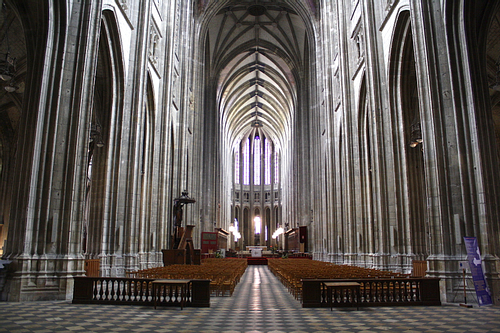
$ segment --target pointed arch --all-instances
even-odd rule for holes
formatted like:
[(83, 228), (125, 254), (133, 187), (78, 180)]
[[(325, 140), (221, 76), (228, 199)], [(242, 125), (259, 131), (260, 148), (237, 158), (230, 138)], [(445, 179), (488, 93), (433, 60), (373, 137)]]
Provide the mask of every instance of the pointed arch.
[[(15, 163), (19, 140), (21, 123), (26, 122), (26, 113), (23, 114), (23, 105), (26, 101), (26, 79), (28, 75), (27, 68), (31, 66), (34, 61), (28, 54), (26, 39), (28, 35), (25, 31), (23, 24), (16, 7), (7, 3), (0, 8), (0, 21), (2, 21), (0, 47), (0, 62), (2, 69), (2, 78), (0, 85), (1, 92), (0, 97), (0, 258), (4, 253), (5, 245), (7, 241), (11, 213), (12, 197), (15, 185), (14, 176), (16, 171)], [(15, 89), (7, 93), (4, 92), (10, 88)], [(10, 60), (12, 64), (7, 65)], [(4, 74), (9, 74), (6, 78)]]
[(153, 82), (149, 70), (146, 77), (146, 89), (144, 101), (144, 106), (141, 117), (142, 123), (140, 127), (142, 132), (139, 136), (141, 150), (139, 158), (140, 158), (141, 190), (140, 201), (139, 232), (137, 246), (137, 251), (139, 254), (139, 265), (141, 269), (148, 268), (150, 263), (156, 260), (155, 254), (161, 250), (158, 246), (161, 244), (157, 236), (161, 233), (159, 227), (154, 219), (154, 205), (152, 201), (154, 184), (152, 184), (153, 180), (153, 155), (155, 144), (154, 130), (155, 124), (155, 100)]
[[(359, 98), (359, 121), (359, 146), (361, 193), (361, 210), (362, 218), (361, 230), (358, 230), (358, 246), (359, 250), (363, 253), (375, 253), (373, 245), (374, 227), (373, 223), (374, 217), (374, 202), (372, 172), (373, 163), (372, 156), (372, 144), (373, 140), (372, 133), (371, 113), (368, 107), (367, 84), (366, 75), (364, 74), (362, 79)], [(366, 239), (364, 242), (359, 241), (361, 239)]]
[[(119, 192), (116, 188), (119, 163), (118, 157), (121, 137), (121, 124), (124, 92), (124, 76), (122, 52), (115, 12), (106, 9), (102, 14), (97, 65), (95, 74), (94, 97), (91, 119), (91, 135), (89, 144), (87, 205), (88, 217), (86, 222), (88, 238), (86, 254), (88, 258), (95, 258), (112, 253), (122, 245), (119, 227), (116, 223), (117, 208), (115, 195)], [(104, 270), (110, 267), (103, 265)], [(104, 272), (107, 276), (110, 272)]]
[[(204, 64), (197, 76), (200, 84), (193, 90), (199, 93), (200, 107), (200, 131), (194, 135), (200, 135), (200, 154), (195, 155), (204, 163), (215, 167), (203, 169), (201, 189), (210, 193), (234, 193), (233, 199), (204, 196), (200, 205), (216, 207), (212, 202), (221, 202), (222, 211), (230, 212), (229, 206), (238, 204), (234, 201), (238, 194), (243, 202), (246, 194), (253, 199), (255, 195), (260, 196), (258, 205), (264, 215), (264, 202), (268, 196), (274, 203), (283, 204), (279, 200), (282, 184), (291, 183), (287, 178), (297, 177), (304, 186), (313, 186), (303, 178), (310, 174), (306, 146), (311, 143), (313, 136), (308, 134), (313, 129), (308, 119), (318, 117), (315, 113), (317, 86), (309, 82), (315, 78), (315, 61), (309, 61), (310, 54), (314, 54), (316, 39), (313, 8), (302, 2), (266, 1), (262, 4), (266, 13), (262, 15), (253, 15), (248, 11), (253, 2), (228, 0), (209, 3), (199, 14), (196, 46), (198, 50), (196, 63)], [(235, 185), (234, 176), (239, 174), (235, 170), (235, 148), (248, 138), (256, 120), (263, 126), (258, 132), (273, 143), (273, 152), (279, 152), (279, 165), (273, 164), (279, 172), (268, 185), (264, 176), (258, 185), (246, 180), (243, 168), (238, 169), (242, 182)], [(282, 198), (287, 201), (288, 209), (293, 210), (298, 205), (297, 209), (309, 212), (311, 203), (293, 200), (294, 190)], [(293, 172), (292, 168), (304, 168), (304, 176)], [(214, 208), (210, 208), (206, 216), (214, 216)], [(243, 190), (245, 185), (262, 187)], [(243, 154), (239, 154), (240, 165), (244, 165)], [(298, 218), (307, 214), (298, 213), (293, 215)], [(259, 174), (252, 174), (258, 183)], [(231, 221), (231, 219), (222, 217), (222, 221)]]
[[(428, 254), (426, 226), (426, 194), (422, 135), (421, 130), (417, 75), (416, 76), (415, 59), (409, 10), (402, 10), (399, 14), (393, 35), (389, 65), (389, 75), (390, 97), (392, 117), (392, 125), (395, 145), (393, 149), (395, 156), (395, 169), (398, 205), (401, 209), (394, 225), (389, 226), (389, 241), (386, 245), (393, 251), (400, 253), (407, 251), (421, 259), (425, 258)], [(401, 247), (407, 245), (406, 251)]]

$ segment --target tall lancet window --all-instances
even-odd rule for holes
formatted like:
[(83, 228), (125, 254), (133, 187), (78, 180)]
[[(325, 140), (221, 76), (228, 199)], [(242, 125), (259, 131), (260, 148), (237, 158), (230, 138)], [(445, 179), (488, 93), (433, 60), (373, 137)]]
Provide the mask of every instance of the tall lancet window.
[(255, 136), (254, 143), (254, 185), (260, 185), (261, 183), (261, 141), (259, 137), (260, 136)]
[(265, 142), (264, 150), (265, 148), (264, 155), (264, 159), (265, 185), (270, 185), (271, 183), (271, 149), (269, 140), (266, 137)]
[(243, 152), (243, 184), (245, 185), (249, 185), (250, 183), (250, 141), (249, 137), (246, 141)]
[(238, 184), (240, 183), (240, 151), (239, 146), (235, 151), (234, 165), (235, 165), (234, 171), (235, 183)]

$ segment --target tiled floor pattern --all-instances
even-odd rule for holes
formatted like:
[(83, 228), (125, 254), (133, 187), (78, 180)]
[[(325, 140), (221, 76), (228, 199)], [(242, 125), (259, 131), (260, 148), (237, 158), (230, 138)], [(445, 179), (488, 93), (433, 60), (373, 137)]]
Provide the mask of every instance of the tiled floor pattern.
[(351, 309), (302, 309), (300, 303), (294, 299), (270, 272), (266, 266), (249, 266), (246, 272), (232, 297), (211, 297), (211, 308), (159, 308), (155, 310), (151, 307), (139, 306), (74, 305), (69, 302), (42, 302), (14, 303), (0, 302), (0, 332), (232, 332), (378, 332), (382, 331), (397, 332), (500, 332), (500, 307), (476, 307), (469, 309), (457, 306), (425, 307), (391, 307)]

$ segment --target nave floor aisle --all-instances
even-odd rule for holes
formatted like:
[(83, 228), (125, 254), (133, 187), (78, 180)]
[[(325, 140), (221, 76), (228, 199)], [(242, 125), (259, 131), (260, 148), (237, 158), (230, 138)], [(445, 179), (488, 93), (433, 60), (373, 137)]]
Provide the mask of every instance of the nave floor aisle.
[(348, 309), (331, 311), (327, 308), (319, 309), (302, 309), (300, 303), (294, 299), (265, 266), (249, 266), (232, 297), (211, 297), (211, 308), (159, 308), (155, 310), (151, 307), (95, 305), (74, 305), (69, 302), (39, 302), (17, 303), (0, 302), (0, 332), (204, 332), (378, 332), (382, 331), (397, 332), (500, 332), (500, 307), (495, 307), (467, 309), (459, 306), (423, 307), (361, 308), (359, 312)]

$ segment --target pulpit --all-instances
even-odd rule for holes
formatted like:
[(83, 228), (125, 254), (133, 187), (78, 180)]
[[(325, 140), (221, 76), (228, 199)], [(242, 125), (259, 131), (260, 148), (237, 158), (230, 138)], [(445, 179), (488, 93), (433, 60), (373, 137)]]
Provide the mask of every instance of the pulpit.
[(173, 227), (171, 239), (171, 249), (162, 249), (164, 266), (176, 264), (201, 264), (201, 259), (200, 251), (195, 251), (193, 243), (192, 236), (194, 225), (186, 225), (186, 228), (182, 227), (183, 208), (185, 204), (189, 204), (197, 201), (189, 197), (187, 192), (183, 192), (181, 197), (174, 199), (173, 220)]

